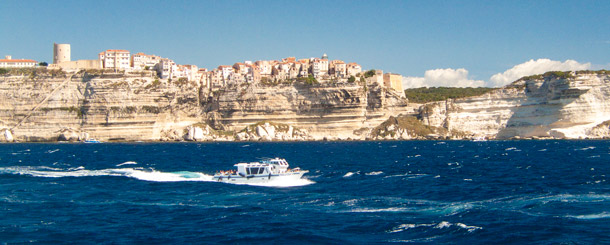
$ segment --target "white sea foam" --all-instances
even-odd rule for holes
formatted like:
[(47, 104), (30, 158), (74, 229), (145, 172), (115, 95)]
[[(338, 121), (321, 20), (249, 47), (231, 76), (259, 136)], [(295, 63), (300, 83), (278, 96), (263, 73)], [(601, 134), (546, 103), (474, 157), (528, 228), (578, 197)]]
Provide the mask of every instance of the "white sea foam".
[(60, 150), (58, 149), (53, 149), (55, 150), (50, 150), (45, 153), (49, 153), (48, 154), (54, 153)]
[(578, 149), (576, 150), (581, 150), (582, 151), (595, 149), (597, 147), (591, 146), (590, 147), (580, 148), (582, 149)]
[(402, 224), (398, 226), (389, 231), (386, 232), (389, 233), (395, 233), (404, 231), (410, 229), (421, 227), (432, 227), (436, 225), (437, 224)]
[(346, 178), (350, 177), (356, 174), (358, 174), (361, 172), (359, 171), (355, 172), (357, 173), (351, 172), (346, 173), (343, 177)]
[(404, 174), (393, 175), (385, 176), (384, 178), (400, 177), (408, 176), (410, 174), (406, 173)]
[(361, 213), (370, 213), (389, 212), (405, 212), (409, 210), (407, 208), (391, 207), (389, 208), (361, 208), (353, 209), (346, 212)]
[(517, 148), (515, 147), (509, 147), (511, 148), (506, 148), (505, 151), (517, 150)]
[(603, 213), (596, 214), (578, 215), (568, 215), (564, 217), (573, 218), (587, 220), (599, 219), (603, 219), (610, 218), (610, 213), (606, 212), (601, 212)]
[(474, 226), (469, 226), (462, 223), (457, 223), (456, 225), (461, 228), (466, 229), (467, 229), (468, 232), (472, 232), (479, 229), (482, 229), (482, 227)]
[(451, 226), (451, 223), (450, 223), (446, 221), (443, 221), (441, 222), (433, 228), (440, 228), (438, 229), (446, 228)]
[(374, 171), (372, 172), (367, 173), (364, 175), (370, 175), (368, 176), (373, 175), (379, 175), (383, 174), (383, 171)]
[(474, 226), (470, 226), (462, 223), (458, 223), (454, 224), (447, 221), (441, 221), (440, 223), (424, 224), (402, 224), (396, 227), (391, 230), (387, 231), (387, 233), (394, 233), (401, 232), (406, 230), (411, 229), (422, 227), (430, 227), (436, 229), (444, 229), (453, 227), (457, 227), (461, 229), (465, 229), (469, 232), (473, 232), (480, 229), (484, 229), (482, 227)]
[(129, 165), (135, 165), (139, 163), (132, 161), (129, 161), (116, 165), (118, 168), (118, 166)]

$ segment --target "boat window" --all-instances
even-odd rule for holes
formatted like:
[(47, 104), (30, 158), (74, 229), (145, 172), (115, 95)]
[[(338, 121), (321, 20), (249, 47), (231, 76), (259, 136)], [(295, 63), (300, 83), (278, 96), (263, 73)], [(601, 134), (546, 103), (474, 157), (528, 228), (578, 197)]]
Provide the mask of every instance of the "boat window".
[(247, 175), (248, 173), (248, 175), (253, 174), (258, 174), (262, 172), (262, 171), (260, 170), (264, 168), (252, 167), (247, 169), (248, 171)]
[(259, 170), (259, 174), (262, 174), (263, 173), (265, 168), (260, 168)]
[(250, 175), (250, 168), (246, 168), (246, 171), (247, 175)]

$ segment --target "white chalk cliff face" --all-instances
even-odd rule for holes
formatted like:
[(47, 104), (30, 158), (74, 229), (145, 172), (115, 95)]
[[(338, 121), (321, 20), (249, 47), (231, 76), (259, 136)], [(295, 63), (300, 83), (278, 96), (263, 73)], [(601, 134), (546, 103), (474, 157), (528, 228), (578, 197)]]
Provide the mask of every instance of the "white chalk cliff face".
[[(356, 83), (310, 85), (297, 83), (276, 85), (246, 84), (228, 86), (216, 91), (193, 82), (158, 79), (151, 74), (121, 74), (96, 72), (92, 74), (84, 72), (70, 73), (37, 70), (36, 73), (20, 75), (0, 75), (0, 141), (75, 141), (93, 138), (100, 140), (148, 141), (187, 140), (199, 141), (216, 140), (283, 140), (342, 139), (364, 139), (366, 133), (392, 115), (396, 115), (408, 109), (407, 102), (397, 94), (375, 83), (365, 85)], [(255, 131), (241, 132), (248, 127), (264, 121), (272, 123), (268, 125), (258, 125)], [(285, 127), (287, 131), (274, 131)]]
[(151, 74), (65, 73), (42, 70), (34, 74), (18, 75), (0, 75), (0, 142), (49, 141), (78, 141), (86, 139), (138, 141), (165, 141), (254, 140), (393, 139), (468, 138), (482, 136), (499, 139), (539, 137), (558, 138), (610, 138), (610, 72), (575, 72), (568, 74), (551, 73), (519, 80), (510, 85), (480, 96), (425, 104), (419, 107), (417, 116), (413, 115), (414, 108), (398, 94), (374, 82), (312, 85), (297, 82), (268, 85), (258, 83), (231, 85), (215, 91), (194, 82), (159, 80)]
[(526, 138), (537, 137), (568, 138), (572, 139), (583, 138), (599, 138), (608, 137), (608, 125), (603, 123), (610, 119), (610, 74), (603, 72), (573, 72), (569, 75), (559, 76), (550, 73), (543, 77), (535, 77), (519, 80), (510, 85), (481, 96), (431, 103), (420, 107), (420, 117), (423, 123), (431, 126), (442, 127), (452, 130), (457, 130), (475, 136), (484, 136), (490, 138), (504, 139), (516, 137)]
[[(237, 131), (257, 122), (268, 121), (295, 126), (308, 132), (312, 139), (364, 139), (366, 131), (378, 125), (390, 116), (399, 114), (407, 110), (407, 102), (396, 93), (381, 87), (373, 82), (366, 87), (353, 83), (351, 84), (312, 86), (301, 84), (266, 86), (256, 85), (245, 86), (216, 93), (210, 100), (211, 112), (218, 114), (211, 124), (220, 124)], [(359, 134), (358, 129), (363, 129), (363, 133)]]

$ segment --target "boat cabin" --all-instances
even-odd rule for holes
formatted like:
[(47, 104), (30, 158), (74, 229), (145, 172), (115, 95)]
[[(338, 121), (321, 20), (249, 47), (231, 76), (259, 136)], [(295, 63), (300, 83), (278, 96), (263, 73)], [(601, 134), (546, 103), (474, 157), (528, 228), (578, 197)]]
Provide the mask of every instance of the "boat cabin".
[(256, 162), (252, 162), (254, 163), (240, 163), (233, 165), (237, 167), (237, 173), (242, 176), (258, 175), (271, 173), (271, 171), (269, 167), (269, 165)]
[(269, 164), (279, 173), (285, 173), (288, 169), (289, 165), (287, 161), (285, 159), (275, 158), (265, 161), (265, 162)]
[(237, 167), (237, 173), (242, 176), (261, 175), (278, 174), (287, 172), (289, 165), (285, 159), (275, 158), (274, 159), (266, 160), (260, 162), (242, 163), (235, 164), (234, 166)]

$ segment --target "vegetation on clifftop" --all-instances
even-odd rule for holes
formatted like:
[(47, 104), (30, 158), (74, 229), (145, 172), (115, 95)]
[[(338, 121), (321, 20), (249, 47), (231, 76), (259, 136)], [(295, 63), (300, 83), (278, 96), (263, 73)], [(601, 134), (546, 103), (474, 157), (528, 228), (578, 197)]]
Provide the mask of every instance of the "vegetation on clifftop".
[(476, 96), (482, 95), (495, 89), (496, 88), (465, 88), (443, 87), (433, 87), (429, 88), (420, 88), (406, 89), (405, 92), (406, 97), (410, 102), (417, 103), (425, 103), (437, 101), (442, 101), (448, 99), (455, 99)]
[(48, 69), (45, 67), (38, 67), (36, 68), (0, 68), (0, 75), (19, 76), (28, 76), (32, 79), (37, 77), (40, 76), (63, 77), (65, 77), (66, 73), (63, 70), (59, 69)]

